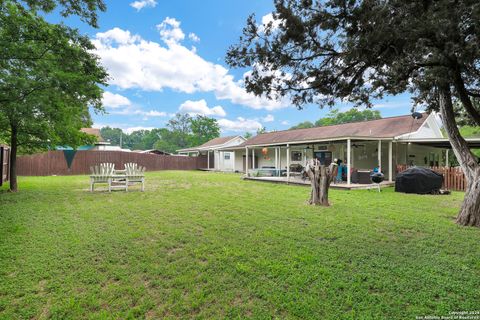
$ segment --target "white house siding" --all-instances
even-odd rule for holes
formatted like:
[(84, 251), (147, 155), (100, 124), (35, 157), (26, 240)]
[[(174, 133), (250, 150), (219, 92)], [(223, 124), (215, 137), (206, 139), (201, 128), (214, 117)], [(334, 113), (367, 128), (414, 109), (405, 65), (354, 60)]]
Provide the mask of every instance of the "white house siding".
[[(233, 171), (234, 169), (234, 152), (224, 151), (215, 151), (216, 155), (215, 168), (215, 170), (228, 171)], [(229, 159), (225, 159), (226, 155), (228, 157), (229, 155)]]

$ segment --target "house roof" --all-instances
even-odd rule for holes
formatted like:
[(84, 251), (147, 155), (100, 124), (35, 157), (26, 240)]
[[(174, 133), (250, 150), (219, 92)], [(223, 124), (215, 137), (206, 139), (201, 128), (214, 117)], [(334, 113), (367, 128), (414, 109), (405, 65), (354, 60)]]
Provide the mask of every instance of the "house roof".
[(171, 153), (162, 150), (156, 149), (151, 149), (147, 150), (135, 150), (132, 152), (143, 153), (147, 153), (163, 155), (171, 155)]
[(220, 137), (212, 139), (201, 145), (200, 146), (188, 148), (177, 150), (177, 152), (194, 151), (209, 149), (217, 147), (219, 147), (236, 138), (239, 137), (238, 135), (236, 136), (230, 136)]
[(303, 129), (296, 129), (272, 132), (260, 134), (251, 138), (238, 147), (247, 146), (276, 144), (296, 142), (306, 142), (325, 139), (346, 138), (393, 138), (405, 134), (416, 131), (420, 128), (427, 118), (428, 114), (423, 114), (422, 119), (413, 119), (411, 115), (398, 116), (366, 121), (318, 127)]
[(100, 129), (96, 128), (82, 128), (79, 130), (87, 134), (96, 136), (98, 142), (104, 142), (103, 138), (102, 138)]

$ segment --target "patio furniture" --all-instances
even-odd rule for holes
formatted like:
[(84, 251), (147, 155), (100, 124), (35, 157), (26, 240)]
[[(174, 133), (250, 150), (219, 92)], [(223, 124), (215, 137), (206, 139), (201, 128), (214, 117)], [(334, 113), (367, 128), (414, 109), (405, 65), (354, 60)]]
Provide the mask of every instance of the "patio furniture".
[(301, 164), (291, 164), (290, 167), (290, 175), (294, 175), (296, 176), (301, 175), (304, 168)]
[(113, 163), (102, 163), (102, 164), (89, 168), (91, 169), (90, 182), (91, 180), (90, 191), (94, 192), (94, 185), (100, 183), (104, 183), (108, 184), (108, 191), (110, 192), (114, 189), (123, 189), (128, 192), (129, 185), (137, 182), (142, 184), (141, 187), (141, 191), (144, 192), (145, 178), (144, 173), (146, 168), (135, 163), (125, 163), (125, 170), (115, 170), (115, 167)]
[(373, 173), (369, 170), (358, 170), (358, 183), (361, 184), (370, 184), (371, 182), (371, 173)]
[(104, 183), (108, 184), (108, 190), (110, 193), (112, 186), (112, 177), (114, 173), (114, 164), (112, 163), (102, 163), (98, 166), (90, 167), (91, 172), (90, 179), (90, 191), (93, 192), (94, 190), (94, 185), (100, 183)]
[(126, 188), (127, 193), (128, 191), (128, 185), (136, 182), (141, 183), (141, 190), (143, 193), (144, 189), (145, 181), (145, 177), (144, 173), (145, 171), (145, 167), (141, 166), (137, 166), (139, 165), (135, 163), (126, 163), (125, 166)]

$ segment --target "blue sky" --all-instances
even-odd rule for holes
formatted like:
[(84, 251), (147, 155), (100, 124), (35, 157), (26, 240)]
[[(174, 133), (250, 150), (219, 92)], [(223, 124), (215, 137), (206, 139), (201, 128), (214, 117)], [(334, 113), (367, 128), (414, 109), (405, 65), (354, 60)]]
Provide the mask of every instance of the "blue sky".
[[(93, 115), (95, 127), (110, 126), (119, 127), (129, 132), (138, 129), (148, 129), (165, 126), (166, 122), (177, 112), (208, 115), (217, 119), (222, 129), (222, 135), (243, 133), (263, 126), (270, 130), (282, 130), (305, 120), (314, 121), (329, 112), (314, 105), (307, 106), (301, 111), (285, 103), (267, 101), (245, 92), (241, 81), (246, 70), (230, 70), (224, 61), (227, 48), (238, 40), (249, 14), (255, 13), (259, 24), (272, 10), (272, 0), (258, 1), (207, 0), (186, 0), (174, 1), (168, 0), (107, 0), (107, 11), (99, 16), (99, 29), (94, 29), (74, 17), (67, 19), (66, 23), (89, 35), (97, 48), (96, 52), (111, 75), (110, 85), (105, 89), (104, 102), (107, 114)], [(409, 96), (405, 95), (390, 97), (376, 103), (376, 107), (384, 117), (409, 113), (411, 106)], [(59, 20), (58, 16), (51, 16), (51, 20)], [(343, 110), (347, 106), (338, 106)]]

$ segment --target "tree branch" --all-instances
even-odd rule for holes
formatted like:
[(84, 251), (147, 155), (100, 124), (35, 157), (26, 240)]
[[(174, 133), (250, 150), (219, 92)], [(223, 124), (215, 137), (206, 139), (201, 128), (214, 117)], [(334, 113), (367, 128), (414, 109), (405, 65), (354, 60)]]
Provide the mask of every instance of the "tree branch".
[(476, 110), (470, 98), (467, 90), (466, 90), (464, 82), (458, 69), (459, 68), (457, 68), (454, 73), (454, 85), (458, 95), (465, 109), (471, 118), (479, 125), (480, 125), (480, 114), (478, 110)]

